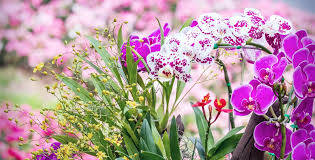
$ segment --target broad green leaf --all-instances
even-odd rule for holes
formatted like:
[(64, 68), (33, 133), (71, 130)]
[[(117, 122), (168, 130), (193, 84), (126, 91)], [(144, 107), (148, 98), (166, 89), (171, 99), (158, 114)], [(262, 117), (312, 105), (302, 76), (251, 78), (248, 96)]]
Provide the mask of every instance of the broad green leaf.
[(166, 154), (162, 139), (157, 129), (156, 128), (154, 123), (152, 121), (151, 124), (152, 135), (155, 143), (162, 153), (165, 158), (166, 156)]
[(149, 150), (147, 151), (150, 151), (154, 153), (157, 153), (157, 150), (153, 139), (151, 130), (148, 122), (147, 119), (144, 119), (141, 129), (140, 133), (141, 135), (141, 137), (144, 141)]
[(241, 127), (237, 127), (228, 132), (225, 136), (216, 143), (217, 144), (221, 143), (221, 142), (230, 137), (236, 134), (245, 127), (243, 126), (239, 126)]
[(190, 18), (186, 20), (182, 26), (180, 30), (180, 31), (184, 28), (190, 26), (193, 19), (194, 18)]
[(50, 137), (52, 137), (52, 138), (59, 142), (63, 144), (66, 144), (70, 142), (72, 143), (76, 143), (77, 141), (78, 140), (74, 138), (66, 135), (54, 135)]
[[(227, 154), (233, 152), (237, 145), (243, 134), (242, 132), (241, 134), (237, 134), (233, 135), (226, 139), (222, 141), (219, 145), (212, 148), (211, 149), (208, 154), (209, 158), (210, 157), (209, 159), (213, 160), (217, 160), (223, 157)], [(213, 151), (214, 150), (216, 151)]]
[(179, 147), (178, 134), (175, 117), (173, 117), (171, 122), (170, 133), (170, 146), (171, 156), (172, 160), (180, 160), (182, 159), (180, 149)]
[[(195, 117), (199, 134), (200, 139), (202, 143), (202, 145), (205, 149), (206, 143), (205, 144), (206, 139), (206, 134), (208, 126), (208, 124), (202, 112), (199, 108), (193, 107), (194, 113), (195, 113)], [(208, 139), (208, 146), (209, 150), (213, 145), (214, 143), (214, 139), (211, 131), (211, 127), (208, 135), (209, 136)]]
[(57, 75), (60, 80), (66, 85), (78, 96), (84, 101), (87, 102), (93, 101), (94, 100), (93, 97), (90, 96), (88, 91), (77, 82), (72, 79), (71, 78), (60, 75)]
[(150, 151), (146, 143), (142, 137), (140, 137), (140, 149), (143, 151)]
[[(127, 151), (129, 155), (133, 155), (135, 154), (139, 155), (139, 153), (136, 147), (132, 141), (127, 134), (123, 133), (123, 139), (126, 146)], [(133, 157), (137, 160), (139, 160), (139, 157), (137, 156)]]
[(163, 157), (157, 154), (150, 152), (146, 151), (142, 151), (141, 154), (141, 158), (144, 160), (165, 160)]
[(117, 48), (120, 54), (121, 51), (121, 48), (123, 44), (122, 29), (122, 25), (121, 25), (118, 32), (117, 43)]
[(171, 159), (171, 155), (170, 152), (171, 154), (170, 145), (169, 137), (167, 133), (168, 132), (164, 132), (162, 140), (163, 140), (163, 144), (165, 149), (166, 155), (169, 160)]
[[(120, 84), (122, 88), (124, 86), (120, 75), (124, 73), (122, 71), (118, 71), (118, 69), (122, 69), (121, 67), (117, 67), (114, 62), (111, 58), (111, 56), (104, 47), (105, 46), (102, 46), (100, 42), (92, 37), (91, 36), (87, 36), (87, 37), (92, 45), (93, 45), (95, 49), (100, 55), (103, 60), (105, 64), (112, 72), (113, 73)], [(124, 77), (123, 74), (122, 76)]]
[(160, 33), (161, 37), (161, 41), (160, 39), (161, 43), (161, 47), (164, 43), (164, 31), (158, 18), (156, 18), (156, 19), (158, 23), (160, 28), (160, 31), (161, 35)]
[(198, 154), (201, 160), (204, 160), (205, 158), (205, 152), (201, 142), (200, 139), (193, 137), (190, 139), (195, 145), (196, 143), (196, 149), (197, 147)]

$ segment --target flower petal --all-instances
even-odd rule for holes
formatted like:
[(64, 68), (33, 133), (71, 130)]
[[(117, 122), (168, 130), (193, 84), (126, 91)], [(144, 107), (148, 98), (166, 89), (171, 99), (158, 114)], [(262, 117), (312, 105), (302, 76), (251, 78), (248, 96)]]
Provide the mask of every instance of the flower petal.
[(268, 124), (267, 122), (262, 122), (260, 123), (256, 126), (253, 135), (254, 133), (254, 137), (255, 143), (256, 143), (261, 146), (262, 146), (266, 145), (264, 143), (265, 138), (269, 137), (270, 138), (274, 137), (278, 129), (278, 127), (276, 127), (276, 125), (272, 123)]
[(303, 37), (301, 40), (302, 43), (304, 47), (310, 44), (311, 44), (315, 42), (309, 37)]
[(294, 147), (308, 138), (308, 134), (306, 130), (304, 129), (300, 129), (296, 131), (291, 135), (291, 145), (294, 149)]
[(305, 66), (304, 69), (303, 69), (307, 77), (307, 81), (315, 81), (315, 64), (309, 64)]
[(298, 66), (295, 70), (293, 74), (293, 83), (296, 95), (301, 98), (302, 97), (304, 97), (303, 93), (303, 89), (305, 81), (302, 71), (300, 66)]
[(255, 62), (255, 67), (254, 65), (256, 76), (258, 76), (261, 69), (264, 69), (271, 68), (271, 66), (275, 64), (278, 61), (276, 56), (274, 55), (269, 55), (262, 57)]
[(303, 61), (307, 60), (307, 58), (310, 53), (308, 49), (306, 48), (302, 48), (298, 50), (298, 52), (297, 50), (293, 56), (292, 61), (294, 69), (295, 68)]
[(243, 108), (242, 103), (243, 99), (249, 99), (251, 91), (253, 90), (253, 87), (250, 85), (244, 85), (239, 87), (234, 90), (231, 96), (231, 103), (235, 110), (236, 109), (240, 111), (244, 110), (244, 106)]
[(315, 159), (315, 142), (311, 142), (313, 143), (308, 144), (307, 148), (310, 152), (310, 158), (311, 158)]
[(305, 143), (301, 143), (297, 145), (294, 149), (292, 155), (293, 160), (305, 160), (307, 159), (306, 152), (306, 147)]
[(257, 92), (256, 97), (253, 97), (256, 102), (257, 102), (259, 106), (255, 108), (254, 112), (259, 115), (265, 114), (266, 113), (268, 109), (271, 105), (273, 101), (274, 94), (272, 89), (271, 87), (264, 84), (260, 84), (257, 88)]
[(288, 59), (292, 62), (292, 58), (295, 52), (299, 49), (298, 44), (298, 36), (294, 34), (289, 34), (291, 35), (286, 36), (283, 41), (283, 47)]
[(283, 74), (285, 70), (287, 65), (287, 61), (286, 58), (282, 57), (284, 58), (281, 58), (277, 64), (273, 66), (272, 65), (272, 70), (274, 74), (275, 77), (274, 78), (273, 84), (275, 82), (277, 82), (281, 79)]

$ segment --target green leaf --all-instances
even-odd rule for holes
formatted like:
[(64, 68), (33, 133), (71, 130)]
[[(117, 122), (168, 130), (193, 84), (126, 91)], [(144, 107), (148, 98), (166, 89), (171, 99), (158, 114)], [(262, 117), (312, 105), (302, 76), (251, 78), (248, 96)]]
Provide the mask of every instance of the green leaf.
[(144, 119), (141, 129), (140, 134), (149, 150), (147, 151), (150, 151), (154, 153), (157, 153), (157, 150), (153, 139), (151, 130), (148, 122), (147, 119)]
[(141, 154), (141, 159), (146, 160), (165, 160), (163, 157), (157, 154), (150, 152), (146, 151), (142, 151)]
[[(139, 155), (139, 153), (136, 147), (132, 141), (127, 134), (123, 133), (123, 139), (126, 146), (127, 151), (129, 155), (133, 155), (135, 154)], [(137, 160), (139, 160), (139, 157), (137, 156), (133, 157)]]
[(221, 142), (230, 137), (236, 134), (245, 127), (243, 126), (239, 126), (241, 127), (237, 127), (228, 132), (224, 137), (217, 142), (217, 144), (221, 143)]
[(175, 117), (173, 116), (170, 129), (170, 146), (171, 156), (172, 160), (180, 160), (182, 159), (181, 156), (180, 148), (179, 147), (178, 134)]
[(95, 100), (90, 96), (88, 91), (77, 82), (72, 79), (71, 78), (60, 75), (57, 75), (60, 80), (66, 85), (78, 96), (79, 96), (83, 101), (88, 102)]
[(178, 80), (177, 83), (176, 91), (176, 95), (175, 102), (177, 101), (180, 96), (182, 92), (185, 87), (185, 84), (187, 84), (183, 82)]
[[(138, 63), (134, 62), (134, 58), (130, 48), (130, 42), (128, 39), (126, 50), (126, 59), (127, 65), (128, 77), (129, 83), (130, 85), (135, 83), (136, 85), (137, 83), (137, 73), (138, 75), (137, 68), (137, 64)], [(137, 100), (136, 95), (137, 90), (136, 86), (132, 86), (132, 92), (131, 92), (133, 97), (136, 101), (136, 98)], [(139, 59), (138, 60), (139, 62)]]
[(122, 29), (122, 25), (121, 25), (118, 32), (117, 43), (117, 48), (120, 54), (121, 51), (121, 48), (123, 44)]
[(124, 85), (122, 81), (121, 76), (124, 77), (126, 77), (123, 75), (123, 71), (118, 71), (123, 69), (121, 67), (116, 66), (113, 60), (111, 60), (111, 56), (104, 47), (105, 46), (102, 46), (100, 42), (92, 37), (91, 36), (87, 36), (87, 37), (92, 45), (93, 45), (95, 49), (100, 55), (103, 60), (105, 64), (111, 71), (115, 76), (122, 88)]
[(151, 124), (152, 135), (155, 143), (162, 153), (165, 158), (166, 156), (166, 154), (162, 139), (156, 127), (155, 126), (155, 125), (152, 121)]
[(161, 47), (164, 43), (164, 31), (158, 18), (156, 18), (156, 19), (158, 23), (160, 28), (160, 32), (161, 34), (160, 33), (161, 37)]
[[(200, 139), (203, 147), (206, 148), (205, 145), (206, 147), (205, 139), (206, 141), (206, 134), (208, 126), (207, 122), (202, 112), (199, 108), (195, 107), (193, 107), (194, 113), (195, 113), (195, 117), (199, 134)], [(210, 129), (208, 137), (208, 146), (209, 150), (213, 145), (214, 143), (214, 139), (212, 134), (211, 129)]]
[(165, 149), (166, 155), (166, 157), (170, 160), (171, 158), (170, 143), (169, 138), (167, 132), (164, 132), (162, 140), (163, 140), (163, 144)]
[(54, 135), (50, 137), (52, 137), (52, 138), (59, 142), (63, 144), (66, 144), (70, 142), (72, 143), (76, 143), (77, 141), (78, 140), (74, 138), (66, 135)]
[[(227, 154), (233, 152), (237, 145), (243, 134), (242, 132), (241, 134), (237, 134), (233, 135), (226, 139), (221, 142), (216, 146), (212, 148), (211, 149), (208, 153), (209, 159), (214, 160), (215, 160), (219, 159), (223, 157)], [(209, 154), (210, 153), (212, 154)]]
[(129, 124), (124, 122), (123, 121), (123, 125), (125, 129), (126, 129), (128, 133), (131, 137), (133, 141), (134, 141), (137, 146), (139, 145), (139, 141), (134, 132), (131, 128)]
[(180, 30), (180, 31), (184, 28), (190, 26), (193, 19), (194, 18), (190, 18), (186, 20), (182, 26)]
[(191, 140), (195, 145), (196, 143), (196, 149), (197, 147), (198, 154), (201, 160), (204, 160), (205, 158), (205, 152), (201, 142), (200, 143), (200, 139), (193, 137), (192, 136)]

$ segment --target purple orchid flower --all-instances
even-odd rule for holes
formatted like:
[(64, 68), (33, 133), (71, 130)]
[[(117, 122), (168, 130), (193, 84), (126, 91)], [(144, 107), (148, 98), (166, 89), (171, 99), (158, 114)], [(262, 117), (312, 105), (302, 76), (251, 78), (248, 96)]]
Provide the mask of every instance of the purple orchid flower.
[(287, 65), (287, 61), (285, 57), (282, 57), (282, 53), (278, 54), (278, 57), (274, 55), (269, 55), (262, 57), (255, 62), (255, 67), (254, 65), (255, 70), (255, 74), (257, 79), (263, 83), (267, 84), (268, 85), (272, 85), (277, 82), (282, 78), (282, 74), (283, 74), (285, 70)]
[(314, 98), (315, 96), (315, 64), (307, 64), (307, 62), (303, 62), (305, 63), (301, 63), (295, 70), (293, 74), (293, 83), (295, 91), (296, 96), (302, 99), (306, 98), (304, 97), (309, 97)]
[[(49, 154), (50, 153), (45, 152), (41, 154), (36, 156), (36, 160), (60, 160), (56, 157), (58, 156), (53, 152)], [(56, 143), (52, 143), (50, 147), (55, 151), (59, 149), (61, 145), (61, 143), (59, 142), (54, 142)]]
[(311, 160), (315, 159), (315, 129), (313, 125), (309, 124), (308, 124), (305, 129), (300, 129), (293, 133), (291, 137), (291, 145), (293, 149), (292, 156), (293, 160)]
[(250, 114), (253, 110), (256, 115), (262, 115), (267, 113), (268, 109), (271, 105), (273, 103), (274, 95), (273, 91), (271, 87), (261, 83), (257, 80), (252, 80), (248, 85), (244, 85), (237, 88), (233, 91), (231, 98), (231, 104), (233, 105), (234, 109), (234, 113), (235, 115), (244, 116)]
[[(274, 153), (278, 158), (280, 157), (281, 149), (282, 137), (281, 132), (281, 128), (279, 123), (270, 123), (265, 121), (257, 125), (254, 131), (254, 136), (255, 144), (254, 144), (256, 148), (263, 151), (267, 151), (271, 153)], [(285, 156), (286, 156), (290, 153), (292, 149), (290, 143), (286, 143), (285, 152)], [(287, 128), (286, 129), (286, 142), (289, 142), (292, 131)]]
[[(134, 47), (134, 48), (144, 59), (146, 62), (146, 57), (151, 53), (153, 52), (160, 51), (161, 45), (160, 47), (161, 34), (160, 29), (158, 29), (152, 33), (147, 37), (141, 39), (137, 36), (130, 35), (130, 46)], [(126, 47), (127, 43), (125, 43), (122, 45), (121, 52), (123, 53), (121, 57), (123, 62), (127, 61), (126, 60)], [(170, 26), (166, 23), (163, 28), (165, 38), (169, 33), (170, 31)], [(143, 63), (140, 61), (138, 65), (138, 69), (142, 71), (145, 71), (145, 67)], [(137, 55), (133, 54), (134, 60), (135, 61), (139, 60), (138, 59)], [(128, 66), (126, 65), (128, 64), (124, 63), (125, 66)]]
[(299, 105), (293, 110), (292, 115), (291, 121), (296, 123), (299, 128), (302, 128), (311, 122), (311, 117), (313, 109), (313, 106), (314, 98), (304, 98)]
[[(283, 48), (289, 61), (292, 62), (295, 68), (298, 64), (299, 63), (294, 64), (294, 59), (297, 59), (300, 62), (308, 59), (314, 61), (314, 54), (313, 56), (313, 57), (309, 57), (309, 54), (313, 54), (312, 52), (315, 50), (315, 48), (314, 46), (312, 47), (308, 45), (313, 45), (315, 44), (315, 43), (312, 39), (307, 36), (307, 32), (304, 30), (299, 30), (294, 34), (290, 34), (283, 39)], [(295, 58), (294, 57), (294, 55), (300, 55)]]

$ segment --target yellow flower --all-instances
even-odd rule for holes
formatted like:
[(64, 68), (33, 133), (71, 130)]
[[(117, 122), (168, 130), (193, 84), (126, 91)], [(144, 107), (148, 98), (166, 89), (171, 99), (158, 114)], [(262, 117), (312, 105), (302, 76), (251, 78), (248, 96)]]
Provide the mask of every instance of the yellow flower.
[(38, 64), (33, 70), (33, 73), (36, 73), (37, 71), (41, 71), (44, 66), (44, 63), (42, 63)]

